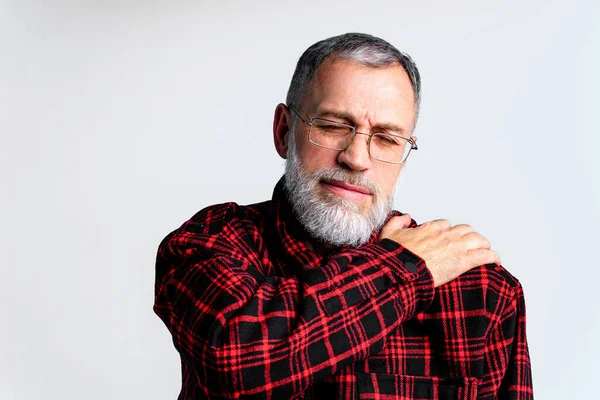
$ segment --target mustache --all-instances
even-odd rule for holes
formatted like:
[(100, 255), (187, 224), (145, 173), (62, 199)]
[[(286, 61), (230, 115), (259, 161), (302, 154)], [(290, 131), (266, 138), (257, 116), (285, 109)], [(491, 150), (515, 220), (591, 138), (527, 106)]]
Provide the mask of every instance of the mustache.
[(352, 172), (336, 168), (323, 168), (316, 171), (312, 174), (312, 178), (315, 185), (320, 181), (324, 179), (339, 181), (354, 185), (363, 187), (376, 196), (380, 196), (380, 188), (377, 184), (362, 173), (358, 172)]

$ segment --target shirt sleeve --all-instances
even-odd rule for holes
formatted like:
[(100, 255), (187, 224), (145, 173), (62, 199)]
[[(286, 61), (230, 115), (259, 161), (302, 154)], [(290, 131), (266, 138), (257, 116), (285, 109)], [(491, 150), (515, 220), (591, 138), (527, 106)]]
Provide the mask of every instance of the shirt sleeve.
[(526, 335), (526, 314), (524, 297), (522, 287), (518, 284), (506, 311), (489, 338), (486, 348), (486, 354), (487, 370), (482, 391), (480, 395), (481, 399), (496, 399), (529, 400), (533, 399), (533, 389), (530, 359)]
[(183, 374), (190, 374), (193, 368), (195, 384), (204, 395), (216, 398), (291, 398), (301, 393), (314, 383), (334, 373), (352, 362), (366, 358), (382, 349), (388, 336), (401, 324), (429, 306), (434, 296), (433, 281), (424, 261), (397, 243), (387, 239), (335, 255), (323, 266), (302, 268), (295, 277), (265, 276), (259, 257), (245, 256), (244, 243), (228, 240), (227, 233), (216, 236), (180, 234), (176, 231), (162, 242), (158, 251), (154, 310), (167, 326), (184, 363)]

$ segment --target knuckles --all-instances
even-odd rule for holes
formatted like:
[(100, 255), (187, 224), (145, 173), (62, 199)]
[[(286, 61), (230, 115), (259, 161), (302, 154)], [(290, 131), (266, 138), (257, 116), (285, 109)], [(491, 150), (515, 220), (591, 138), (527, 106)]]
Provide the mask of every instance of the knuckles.
[(461, 226), (468, 232), (474, 232), (474, 228), (471, 225), (467, 224), (462, 224)]
[(450, 221), (446, 219), (439, 219), (437, 220), (429, 221), (422, 224), (421, 226), (427, 229), (440, 230), (446, 230), (451, 228), (452, 226)]

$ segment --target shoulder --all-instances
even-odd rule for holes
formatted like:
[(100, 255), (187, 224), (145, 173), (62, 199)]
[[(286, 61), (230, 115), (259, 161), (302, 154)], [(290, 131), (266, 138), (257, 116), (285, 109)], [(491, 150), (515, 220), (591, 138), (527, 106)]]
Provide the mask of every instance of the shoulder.
[(483, 279), (485, 283), (492, 285), (499, 286), (504, 286), (508, 289), (513, 290), (518, 290), (521, 286), (519, 280), (508, 271), (505, 267), (501, 265), (491, 264), (487, 264), (479, 267), (479, 272)]
[(180, 231), (197, 233), (202, 234), (217, 234), (221, 232), (223, 227), (243, 215), (246, 207), (233, 202), (227, 202), (206, 207), (198, 212), (182, 225), (179, 229)]
[(202, 248), (209, 245), (225, 235), (231, 235), (232, 232), (243, 233), (239, 229), (240, 223), (245, 222), (245, 226), (256, 223), (259, 218), (263, 217), (269, 202), (260, 203), (249, 205), (240, 205), (234, 202), (229, 202), (213, 205), (203, 208), (186, 221), (177, 229), (168, 234), (162, 241), (158, 250), (169, 246)]
[(514, 313), (517, 304), (523, 296), (523, 292), (521, 284), (517, 278), (513, 275), (502, 265), (491, 264), (487, 264), (472, 270), (465, 274), (465, 279), (475, 278), (482, 288), (487, 310), (499, 316)]
[(247, 241), (249, 224), (239, 222), (247, 220), (252, 216), (260, 215), (261, 203), (248, 206), (241, 206), (236, 203), (230, 202), (209, 206), (199, 211), (175, 230), (170, 233), (161, 241), (157, 251), (156, 264), (156, 280), (160, 282), (188, 260), (208, 259), (220, 254), (229, 256), (243, 253), (239, 247)]
[(436, 301), (432, 311), (441, 311), (446, 310), (463, 311), (468, 310), (482, 312), (490, 319), (497, 320), (514, 313), (518, 300), (522, 295), (521, 283), (505, 268), (494, 264), (487, 264), (472, 269), (463, 274), (456, 279), (436, 288)]
[[(522, 290), (519, 280), (514, 276), (502, 265), (490, 264), (485, 264), (468, 271), (455, 280), (459, 283), (459, 287), (465, 286), (470, 287), (471, 285), (488, 289), (498, 292), (503, 292), (515, 294), (517, 292)], [(404, 213), (394, 210), (387, 218), (403, 215)], [(422, 225), (418, 223), (412, 218), (410, 227), (416, 227)]]

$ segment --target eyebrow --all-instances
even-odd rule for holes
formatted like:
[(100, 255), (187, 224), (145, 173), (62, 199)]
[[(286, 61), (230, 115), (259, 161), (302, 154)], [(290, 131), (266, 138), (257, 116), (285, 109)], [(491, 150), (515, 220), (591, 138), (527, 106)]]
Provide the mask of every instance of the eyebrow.
[[(355, 120), (351, 114), (342, 111), (334, 110), (326, 110), (317, 110), (318, 112), (316, 118), (326, 119), (331, 117), (343, 120), (347, 123), (355, 127), (356, 128)], [(401, 135), (407, 131), (405, 129), (395, 124), (391, 123), (378, 123), (373, 126), (372, 129), (377, 131), (382, 130), (388, 131), (396, 134)]]

